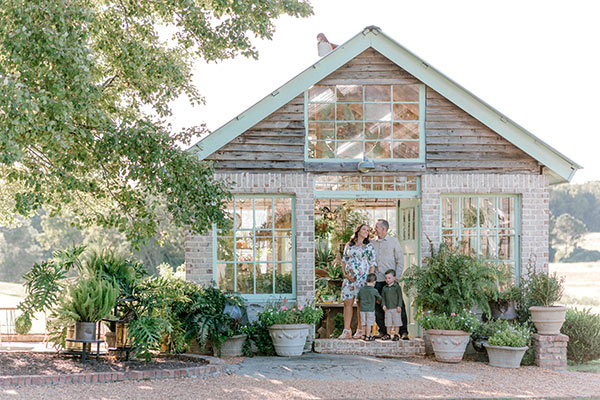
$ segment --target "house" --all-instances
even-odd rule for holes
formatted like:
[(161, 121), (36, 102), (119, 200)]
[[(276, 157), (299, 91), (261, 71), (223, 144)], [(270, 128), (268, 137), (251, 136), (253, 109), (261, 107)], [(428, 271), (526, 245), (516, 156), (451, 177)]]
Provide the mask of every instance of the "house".
[(427, 239), (461, 246), (485, 258), (510, 265), (517, 278), (532, 255), (538, 268), (548, 268), (549, 185), (570, 181), (579, 166), (388, 37), (378, 27), (368, 27), (191, 148), (199, 158), (215, 162), (217, 178), (233, 181), (234, 200), (229, 206), (235, 225), (229, 232), (212, 232), (203, 236), (186, 235), (187, 279), (203, 283), (216, 282), (220, 287), (242, 293), (250, 302), (259, 303), (283, 297), (303, 303), (314, 299), (315, 219), (326, 206), (329, 211), (349, 201), (373, 220), (385, 216), (404, 248), (405, 264), (419, 263), (430, 247)]

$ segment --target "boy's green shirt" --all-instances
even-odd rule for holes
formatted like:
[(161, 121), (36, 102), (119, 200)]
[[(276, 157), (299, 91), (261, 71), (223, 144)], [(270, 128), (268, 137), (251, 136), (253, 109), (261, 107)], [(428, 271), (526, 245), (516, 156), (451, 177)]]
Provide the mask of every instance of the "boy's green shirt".
[(402, 291), (400, 285), (395, 281), (392, 285), (388, 285), (384, 286), (382, 290), (383, 304), (387, 309), (391, 309), (399, 307), (402, 305)]
[(357, 298), (360, 303), (360, 312), (374, 312), (375, 308), (376, 300), (382, 300), (381, 296), (375, 287), (366, 285), (360, 289)]

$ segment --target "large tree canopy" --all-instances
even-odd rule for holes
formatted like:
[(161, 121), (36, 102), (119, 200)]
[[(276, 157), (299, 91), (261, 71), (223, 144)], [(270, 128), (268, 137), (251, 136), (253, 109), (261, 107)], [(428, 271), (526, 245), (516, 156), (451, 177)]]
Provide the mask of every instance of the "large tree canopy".
[(15, 214), (29, 215), (43, 206), (55, 215), (67, 206), (83, 225), (97, 225), (120, 228), (134, 244), (156, 234), (158, 229), (156, 210), (159, 201), (165, 202), (176, 225), (185, 225), (195, 232), (202, 232), (213, 223), (221, 224), (225, 220), (221, 207), (228, 197), (226, 183), (214, 181), (211, 166), (180, 150), (179, 143), (187, 144), (202, 130), (202, 126), (175, 133), (165, 121), (170, 114), (169, 103), (184, 93), (194, 104), (204, 101), (191, 82), (193, 60), (197, 58), (213, 61), (237, 56), (258, 57), (251, 38), (271, 38), (274, 30), (273, 20), (283, 14), (304, 18), (313, 12), (306, 0), (3, 0), (0, 4), (0, 224)]

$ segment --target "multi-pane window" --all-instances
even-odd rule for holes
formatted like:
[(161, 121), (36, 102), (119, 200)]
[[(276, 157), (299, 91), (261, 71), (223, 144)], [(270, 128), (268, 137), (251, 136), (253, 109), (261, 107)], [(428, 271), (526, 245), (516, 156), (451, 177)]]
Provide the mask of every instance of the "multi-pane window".
[(459, 247), (465, 253), (478, 256), (483, 259), (506, 264), (518, 278), (519, 266), (518, 246), (519, 228), (519, 198), (515, 195), (458, 195), (456, 196), (442, 196), (441, 203), (441, 227), (442, 241), (452, 247)]
[(418, 177), (414, 176), (396, 176), (388, 175), (384, 176), (378, 175), (316, 175), (314, 183), (315, 187), (315, 191), (384, 191), (418, 191)]
[(235, 196), (225, 209), (232, 215), (233, 224), (230, 230), (215, 231), (216, 258), (215, 279), (219, 288), (245, 295), (290, 295), (295, 294), (295, 231), (294, 198), (287, 196)]
[(308, 159), (362, 159), (366, 156), (371, 159), (419, 159), (422, 152), (420, 141), (420, 134), (424, 110), (420, 110), (421, 84), (409, 85), (336, 85), (332, 86), (316, 85), (308, 90), (307, 118), (308, 122)]

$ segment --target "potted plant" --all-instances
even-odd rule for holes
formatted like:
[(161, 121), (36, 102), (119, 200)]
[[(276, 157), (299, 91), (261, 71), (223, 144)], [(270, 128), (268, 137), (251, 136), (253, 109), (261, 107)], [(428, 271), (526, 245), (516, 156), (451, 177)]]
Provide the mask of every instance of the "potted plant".
[(530, 305), (529, 310), (531, 314), (533, 322), (539, 334), (550, 335), (558, 335), (564, 322), (567, 309), (566, 307), (554, 304), (561, 299), (564, 288), (564, 278), (559, 276), (555, 273), (551, 274), (541, 271), (534, 271), (529, 271), (528, 275), (523, 281), (524, 291)]
[(490, 320), (480, 323), (477, 328), (472, 334), (471, 337), (473, 347), (477, 352), (485, 353), (485, 349), (484, 344), (488, 342), (489, 337), (493, 335), (496, 332), (504, 328), (504, 326), (508, 324), (508, 320), (499, 319), (497, 320)]
[(110, 316), (116, 301), (119, 292), (118, 288), (108, 281), (93, 275), (92, 277), (80, 279), (79, 281), (69, 288), (67, 297), (62, 299), (60, 307), (60, 313), (70, 318), (76, 322), (75, 327), (75, 339), (80, 340), (94, 340), (96, 336), (96, 323), (106, 317)]
[(310, 325), (315, 324), (320, 321), (322, 314), (322, 310), (311, 305), (301, 306), (292, 306), (285, 303), (280, 306), (270, 306), (258, 314), (258, 318), (261, 323), (267, 326), (277, 355), (282, 356), (297, 356), (301, 355), (306, 344), (309, 333)]
[(471, 333), (477, 329), (479, 322), (475, 314), (466, 311), (462, 311), (458, 313), (438, 313), (430, 311), (423, 314), (419, 320), (419, 324), (424, 328), (431, 341), (436, 359), (441, 362), (456, 363), (462, 360), (466, 347), (469, 342)]
[(247, 327), (243, 324), (247, 322), (247, 318), (246, 309), (242, 298), (236, 296), (229, 299), (224, 308), (224, 312), (229, 318), (228, 329), (225, 335), (226, 337), (220, 348), (220, 356), (227, 357), (232, 357), (241, 356), (243, 353), (243, 347), (248, 337), (246, 328)]
[(508, 286), (490, 293), (489, 304), (492, 318), (496, 320), (500, 319), (505, 320), (513, 320), (517, 318), (517, 304), (521, 298), (521, 291), (516, 285), (512, 284)]
[(419, 313), (429, 310), (439, 313), (450, 313), (463, 309), (469, 310), (476, 306), (486, 314), (490, 316), (490, 309), (488, 300), (490, 292), (496, 290), (499, 273), (498, 269), (492, 264), (471, 256), (462, 254), (459, 249), (453, 249), (444, 244), (440, 245), (436, 252), (432, 242), (430, 241), (431, 256), (423, 258), (424, 267), (414, 265), (407, 268), (401, 280), (404, 284), (407, 291), (413, 299), (413, 303)]
[(489, 360), (489, 365), (498, 367), (509, 368), (519, 368), (522, 359), (529, 346), (531, 337), (529, 327), (525, 325), (507, 323), (500, 326), (499, 329), (492, 333), (487, 342), (483, 344), (487, 351)]

